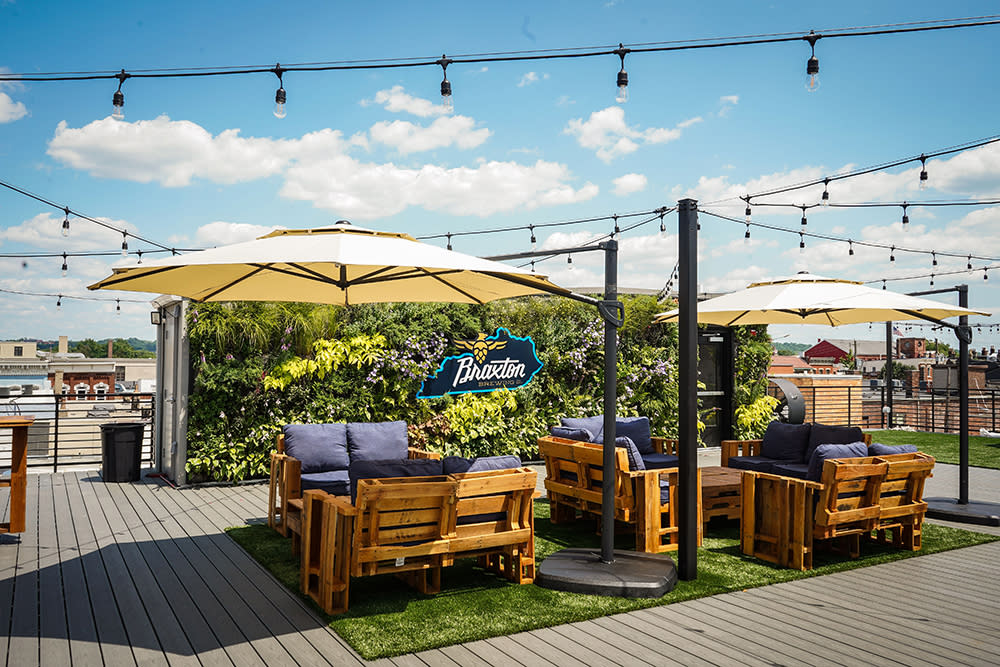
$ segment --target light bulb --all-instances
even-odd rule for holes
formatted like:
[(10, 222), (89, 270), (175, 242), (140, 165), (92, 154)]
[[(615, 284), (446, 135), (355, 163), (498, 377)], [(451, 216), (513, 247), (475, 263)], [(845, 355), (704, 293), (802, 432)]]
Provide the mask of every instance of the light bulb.
[(821, 204), (824, 208), (829, 206), (829, 192), (825, 188), (821, 198)]
[(616, 103), (621, 104), (627, 103), (629, 98), (628, 87), (628, 75), (624, 68), (624, 57), (630, 51), (624, 48), (621, 42), (616, 52), (620, 56), (621, 62), (621, 68), (617, 75), (616, 83), (617, 91), (615, 99)]
[(748, 203), (745, 210), (745, 221), (750, 224), (751, 220), (752, 212), (749, 203)]
[(123, 233), (123, 240), (121, 248), (121, 257), (127, 257), (128, 251), (127, 236)]
[(574, 269), (572, 257), (572, 255), (567, 255), (567, 258), (568, 270), (573, 271)]
[(68, 212), (62, 224), (62, 234), (64, 237), (68, 237), (70, 228), (70, 223), (68, 217)]
[(123, 112), (124, 98), (123, 93), (119, 90), (114, 93), (113, 98), (113, 106), (112, 117), (117, 120), (123, 120), (124, 116)]
[(820, 84), (819, 79), (819, 60), (813, 54), (807, 62), (807, 73), (806, 90), (809, 92), (814, 92), (818, 89)]
[(67, 257), (66, 253), (63, 253), (63, 261), (61, 269), (62, 277), (66, 277), (68, 273), (68, 268)]
[(276, 92), (275, 97), (275, 107), (273, 113), (274, 117), (281, 119), (286, 117), (286, 113), (285, 106), (287, 97), (286, 92), (283, 87), (279, 87)]
[(746, 246), (750, 246), (751, 234), (749, 225), (747, 225), (744, 237), (744, 245)]

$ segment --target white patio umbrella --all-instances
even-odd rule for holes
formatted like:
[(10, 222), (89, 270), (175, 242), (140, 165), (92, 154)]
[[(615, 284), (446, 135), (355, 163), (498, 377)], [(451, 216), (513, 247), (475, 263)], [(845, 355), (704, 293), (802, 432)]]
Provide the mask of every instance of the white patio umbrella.
[[(752, 283), (744, 289), (697, 303), (698, 323), (728, 326), (763, 324), (812, 324), (830, 326), (871, 322), (921, 319), (938, 322), (946, 318), (963, 315), (990, 315), (988, 313), (866, 286), (860, 282), (822, 277), (803, 272), (795, 276), (772, 281)], [(663, 312), (656, 316), (656, 322), (672, 322), (678, 320), (679, 310)]]
[(249, 242), (234, 244), (114, 269), (113, 275), (88, 287), (93, 290), (104, 289), (172, 294), (196, 301), (296, 301), (344, 305), (388, 301), (483, 303), (497, 299), (541, 293), (572, 295), (570, 290), (553, 285), (545, 277), (527, 270), (422, 243), (407, 234), (373, 231), (342, 221), (331, 227), (302, 230), (278, 230)]

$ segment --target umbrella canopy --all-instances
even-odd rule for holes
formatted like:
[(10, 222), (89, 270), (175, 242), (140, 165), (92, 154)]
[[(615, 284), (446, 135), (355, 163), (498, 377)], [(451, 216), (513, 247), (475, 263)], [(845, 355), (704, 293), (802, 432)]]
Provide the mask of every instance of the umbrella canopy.
[(197, 301), (296, 301), (344, 305), (388, 301), (483, 303), (496, 299), (543, 293), (570, 295), (570, 290), (556, 286), (537, 273), (418, 242), (407, 234), (382, 232), (356, 227), (342, 220), (332, 227), (304, 230), (278, 230), (254, 240), (157, 260), (139, 265), (115, 268), (113, 274), (88, 288), (173, 294)]
[[(866, 286), (859, 282), (821, 277), (803, 272), (793, 277), (751, 284), (747, 288), (697, 303), (698, 323), (728, 326), (759, 324), (812, 324), (830, 326), (881, 321), (911, 320), (916, 319), (940, 321), (945, 318), (963, 315), (990, 315), (986, 312), (973, 310)], [(678, 320), (679, 309), (658, 314), (656, 322), (673, 322)]]

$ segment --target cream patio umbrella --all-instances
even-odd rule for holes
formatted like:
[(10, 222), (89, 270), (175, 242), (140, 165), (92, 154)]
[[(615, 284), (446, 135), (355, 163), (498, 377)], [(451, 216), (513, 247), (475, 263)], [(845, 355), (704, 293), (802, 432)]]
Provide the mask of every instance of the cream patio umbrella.
[(404, 233), (389, 233), (356, 227), (343, 220), (331, 227), (301, 230), (277, 230), (258, 239), (114, 269), (112, 275), (88, 287), (92, 290), (103, 289), (171, 294), (195, 301), (296, 301), (344, 305), (386, 301), (484, 303), (497, 299), (541, 293), (575, 296), (570, 290), (553, 285), (543, 276), (530, 271), (425, 244)]
[[(917, 319), (939, 322), (946, 318), (964, 315), (990, 315), (988, 313), (946, 304), (936, 301), (869, 287), (860, 282), (822, 277), (803, 272), (795, 276), (772, 281), (752, 283), (744, 289), (697, 303), (697, 323), (730, 326), (761, 324), (810, 324), (832, 326), (860, 323)], [(674, 322), (678, 320), (679, 309), (658, 314), (656, 322)]]

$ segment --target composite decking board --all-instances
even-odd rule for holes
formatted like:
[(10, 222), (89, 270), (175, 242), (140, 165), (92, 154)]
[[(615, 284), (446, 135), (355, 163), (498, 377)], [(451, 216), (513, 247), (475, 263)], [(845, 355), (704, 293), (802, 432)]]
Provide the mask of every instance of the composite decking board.
[(38, 476), (29, 476), (27, 482), (25, 531), (18, 534), (20, 538), (17, 553), (12, 614), (10, 626), (10, 639), (7, 656), (7, 664), (13, 667), (29, 667), (39, 664), (38, 586), (39, 582), (38, 571)]
[(517, 656), (507, 654), (500, 648), (492, 644), (487, 640), (476, 640), (478, 641), (469, 642), (462, 645), (480, 659), (485, 661), (495, 667), (508, 667), (512, 665), (520, 665), (525, 667), (533, 663), (526, 663), (520, 660)]
[[(59, 557), (64, 595), (64, 605), (66, 617), (68, 644), (71, 662), (78, 665), (102, 665), (103, 660), (88, 588), (82, 561), (82, 552), (75, 529), (68, 488), (76, 480), (63, 475), (52, 475), (54, 516), (59, 548)], [(46, 653), (43, 648), (42, 655), (44, 661)]]
[(509, 660), (519, 662), (527, 667), (544, 666), (553, 665), (557, 667), (562, 667), (562, 662), (554, 662), (544, 657), (537, 654), (506, 636), (502, 636), (484, 640), (502, 653), (507, 655)]
[(155, 586), (163, 600), (166, 607), (159, 610), (163, 617), (155, 616), (154, 623), (169, 655), (170, 650), (163, 641), (162, 627), (176, 625), (177, 630), (181, 633), (193, 659), (206, 667), (230, 667), (234, 664), (225, 653), (210, 627), (209, 621), (202, 613), (174, 571), (171, 563), (161, 550), (160, 542), (170, 542), (169, 538), (161, 536), (160, 540), (155, 539), (149, 530), (159, 522), (148, 514), (148, 508), (142, 505), (143, 515), (139, 514), (126, 494), (129, 484), (113, 484), (106, 487), (112, 502), (130, 529), (131, 534), (145, 567), (138, 564), (132, 568), (133, 577), (147, 580), (151, 586)]
[(428, 667), (459, 667), (459, 664), (448, 656), (437, 649), (433, 649), (415, 654), (413, 655)]
[[(509, 636), (509, 638), (529, 651), (563, 667), (585, 667), (589, 664), (583, 661), (576, 656), (552, 644), (543, 641), (537, 636), (529, 632), (524, 632)], [(599, 664), (595, 662), (590, 664)]]
[(318, 654), (303, 647), (301, 638), (290, 631), (284, 618), (274, 613), (272, 606), (265, 601), (258, 603), (257, 589), (249, 583), (247, 573), (235, 564), (220, 546), (220, 538), (223, 545), (230, 540), (191, 503), (182, 491), (164, 494), (161, 498), (168, 509), (173, 505), (178, 519), (214, 573), (213, 577), (226, 596), (225, 606), (229, 609), (238, 625), (252, 642), (266, 664), (330, 664), (326, 661), (317, 663)]
[(60, 564), (62, 543), (57, 534), (53, 476), (38, 476), (39, 486), (37, 510), (38, 514), (39, 572), (39, 646), (40, 664), (62, 667), (71, 663), (63, 577)]
[[(15, 534), (0, 535), (0, 665), (6, 665), (8, 651), (10, 639), (10, 630), (11, 616), (13, 605), (17, 559), (20, 537)], [(5, 513), (3, 518), (4, 522), (9, 520)]]
[(67, 474), (65, 478), (68, 499), (73, 510), (73, 524), (90, 602), (101, 651), (105, 666), (136, 665), (136, 659), (116, 600), (112, 591), (112, 584), (100, 552), (100, 545), (84, 502), (80, 479), (83, 474)]
[(473, 652), (465, 645), (459, 644), (438, 649), (443, 653), (452, 659), (455, 663), (464, 667), (497, 667)]
[[(303, 602), (276, 580), (238, 545), (221, 531), (222, 526), (209, 515), (212, 509), (201, 509), (206, 518), (202, 525), (207, 544), (218, 554), (221, 576), (231, 578), (238, 587), (238, 593), (248, 607), (260, 615), (268, 632), (281, 639), (281, 644), (298, 664), (335, 665), (361, 664), (359, 657), (315, 615), (306, 608)], [(198, 497), (183, 491), (167, 494), (167, 498), (193, 507)]]
[(637, 641), (665, 655), (669, 655), (681, 661), (686, 665), (709, 665), (714, 664), (702, 654), (702, 646), (693, 642), (688, 638), (679, 637), (674, 631), (664, 632), (662, 627), (657, 628), (650, 623), (630, 614), (619, 614), (615, 615), (593, 619), (594, 623), (603, 627), (607, 631), (619, 636), (627, 636), (636, 637)]
[[(633, 656), (623, 651), (614, 644), (605, 642), (599, 637), (586, 633), (574, 623), (551, 627), (546, 630), (582, 647), (596, 655), (600, 655), (612, 663), (624, 667), (629, 667), (638, 664), (638, 660)], [(548, 633), (543, 636), (548, 637)]]
[(265, 664), (278, 664), (291, 661), (290, 656), (257, 615), (238, 594), (231, 581), (220, 574), (212, 558), (202, 549), (203, 544), (214, 556), (216, 551), (207, 544), (207, 537), (192, 518), (173, 503), (169, 493), (158, 493), (146, 486), (138, 490), (146, 496), (149, 504), (159, 503), (160, 511), (156, 514), (161, 517), (161, 524), (173, 536), (176, 544), (203, 582), (203, 586), (199, 587), (206, 599), (210, 597), (209, 608), (215, 610), (222, 608), (223, 614), (212, 616), (227, 647), (238, 647), (239, 651), (230, 649), (234, 655), (245, 655), (248, 647), (256, 654), (246, 657), (250, 666), (259, 660)]
[(617, 635), (612, 639), (608, 639), (609, 633), (608, 629), (598, 624), (593, 620), (574, 623), (575, 627), (596, 637), (603, 637), (611, 644), (630, 655), (636, 660), (642, 663), (654, 665), (682, 665), (686, 664), (673, 656), (677, 655), (666, 655), (628, 637)]
[[(906, 573), (895, 571), (892, 577), (880, 577), (877, 573), (857, 575), (859, 585), (874, 586), (891, 596), (890, 599), (911, 598), (918, 600), (933, 601), (939, 611), (963, 617), (974, 623), (982, 620), (982, 613), (997, 609), (983, 594), (983, 589), (969, 590), (960, 587), (967, 585), (968, 581), (956, 580), (945, 587), (935, 586), (929, 582), (937, 573), (933, 571)], [(906, 581), (920, 576), (922, 585), (920, 590), (906, 586)]]
[(551, 627), (517, 634), (512, 637), (515, 641), (530, 646), (526, 641), (538, 642), (546, 644), (559, 653), (566, 655), (589, 666), (596, 667), (617, 667), (620, 663), (613, 661), (603, 654), (607, 651), (597, 651), (570, 640), (564, 635), (557, 633)]

